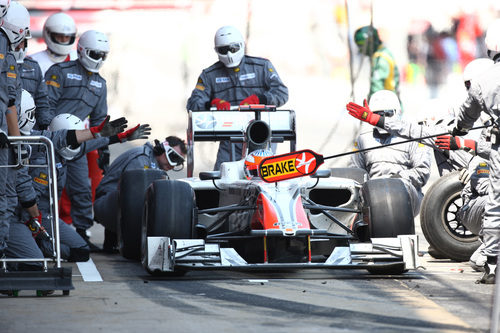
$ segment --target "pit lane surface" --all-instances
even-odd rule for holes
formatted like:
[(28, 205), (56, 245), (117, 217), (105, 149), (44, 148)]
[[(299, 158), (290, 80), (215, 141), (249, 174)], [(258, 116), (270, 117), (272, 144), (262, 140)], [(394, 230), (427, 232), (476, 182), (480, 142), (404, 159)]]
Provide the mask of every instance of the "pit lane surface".
[[(91, 254), (97, 272), (88, 269), (93, 266), (72, 264), (74, 290), (66, 297), (60, 291), (49, 297), (35, 297), (34, 291), (21, 291), (19, 298), (0, 297), (2, 332), (98, 332), (143, 332), (147, 330), (156, 330), (165, 332), (255, 332), (271, 330), (277, 332), (471, 332), (488, 331), (489, 327), (493, 287), (473, 283), (480, 276), (465, 264), (433, 259), (426, 253), (420, 258), (422, 268), (404, 275), (392, 276), (375, 276), (361, 270), (303, 270), (291, 272), (269, 272), (253, 273), (205, 271), (191, 272), (181, 278), (154, 277), (147, 274), (138, 262), (130, 261), (118, 255)], [(98, 244), (102, 239), (102, 228), (95, 226), (92, 230), (94, 239)], [(428, 248), (424, 240), (419, 249)]]

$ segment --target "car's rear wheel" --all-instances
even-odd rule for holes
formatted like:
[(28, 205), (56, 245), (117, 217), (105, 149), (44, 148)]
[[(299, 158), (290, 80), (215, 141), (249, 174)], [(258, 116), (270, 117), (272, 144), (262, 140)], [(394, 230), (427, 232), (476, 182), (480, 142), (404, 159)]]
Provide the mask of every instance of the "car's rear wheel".
[[(193, 228), (195, 220), (195, 196), (194, 191), (189, 184), (181, 181), (173, 180), (156, 180), (147, 188), (144, 204), (141, 235), (142, 239), (141, 254), (141, 260), (143, 265), (150, 274), (159, 274), (152, 271), (147, 268), (147, 237), (169, 237), (172, 239), (188, 239), (193, 238)], [(176, 276), (183, 275), (186, 271), (176, 270), (175, 272), (163, 274)]]
[(153, 180), (165, 178), (165, 174), (162, 170), (143, 169), (138, 170), (132, 170), (124, 172), (120, 179), (119, 188), (119, 205), (118, 214), (119, 212), (117, 231), (119, 250), (122, 256), (129, 259), (140, 260), (141, 242), (141, 238), (140, 234), (144, 199), (146, 189), (150, 185)]
[[(398, 179), (386, 178), (388, 179), (373, 179), (366, 182), (361, 189), (361, 194), (365, 211), (368, 210), (369, 218), (369, 233), (371, 238), (394, 237), (401, 235), (415, 234), (414, 221), (410, 197), (402, 181)], [(389, 267), (374, 267), (366, 269), (373, 274), (401, 274), (405, 272), (404, 265), (396, 265)]]
[(430, 245), (447, 258), (457, 261), (467, 261), (475, 250), (481, 245), (477, 235), (472, 234), (458, 219), (457, 214), (463, 203), (460, 195), (463, 187), (458, 178), (458, 172), (453, 172), (442, 177), (433, 184), (428, 190), (423, 200), (420, 215), (420, 222), (423, 234)]

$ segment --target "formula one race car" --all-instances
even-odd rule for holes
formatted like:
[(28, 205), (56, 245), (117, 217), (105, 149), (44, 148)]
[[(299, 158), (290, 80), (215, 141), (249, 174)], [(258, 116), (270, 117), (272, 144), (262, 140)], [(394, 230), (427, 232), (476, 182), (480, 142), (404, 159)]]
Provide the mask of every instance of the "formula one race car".
[[(285, 175), (295, 168), (293, 164), (272, 170), (282, 180), (269, 182), (245, 172), (244, 160), (223, 163), (220, 171), (200, 172), (199, 177), (190, 177), (179, 180), (167, 180), (159, 172), (152, 170), (135, 170), (124, 174), (121, 183), (121, 219), (119, 235), (120, 251), (125, 257), (140, 259), (147, 272), (180, 275), (190, 270), (209, 269), (254, 270), (357, 268), (380, 274), (399, 274), (417, 267), (418, 240), (415, 234), (410, 200), (402, 182), (397, 179), (379, 179), (366, 181), (366, 174), (363, 170), (343, 168), (319, 169), (309, 177), (290, 178)], [(289, 141), (293, 152), (295, 143), (295, 116), (292, 110), (258, 109), (250, 108), (249, 112), (237, 111), (206, 111), (190, 112), (188, 131), (188, 177), (193, 170), (193, 142), (198, 141), (219, 141), (244, 142), (244, 151), (252, 152), (267, 146), (272, 142)], [(131, 207), (141, 205), (139, 188), (145, 188), (143, 207), (135, 209), (143, 214), (140, 220)], [(135, 237), (140, 232), (141, 240)]]

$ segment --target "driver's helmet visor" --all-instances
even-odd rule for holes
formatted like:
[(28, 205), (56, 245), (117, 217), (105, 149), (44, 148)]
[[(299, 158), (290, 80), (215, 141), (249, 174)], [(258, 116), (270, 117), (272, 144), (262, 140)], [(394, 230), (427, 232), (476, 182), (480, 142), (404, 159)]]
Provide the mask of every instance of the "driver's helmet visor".
[(222, 46), (216, 47), (216, 51), (220, 54), (225, 55), (229, 52), (233, 53), (233, 54), (239, 51), (240, 49), (240, 44), (238, 43), (231, 43), (233, 44)]

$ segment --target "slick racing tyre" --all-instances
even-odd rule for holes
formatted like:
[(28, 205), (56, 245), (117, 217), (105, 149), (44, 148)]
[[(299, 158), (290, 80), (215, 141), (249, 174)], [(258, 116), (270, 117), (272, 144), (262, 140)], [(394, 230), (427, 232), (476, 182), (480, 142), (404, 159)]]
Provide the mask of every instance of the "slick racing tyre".
[(144, 169), (134, 170), (124, 172), (120, 179), (119, 188), (119, 214), (117, 231), (119, 251), (123, 257), (135, 260), (140, 260), (141, 242), (141, 235), (140, 237), (143, 206), (146, 189), (155, 179), (165, 179), (165, 174), (162, 170)]
[[(398, 179), (373, 179), (366, 182), (361, 189), (361, 193), (364, 209), (369, 211), (369, 232), (371, 238), (394, 237), (401, 235), (415, 234), (413, 213), (411, 205), (410, 197), (402, 181)], [(372, 274), (401, 274), (405, 272), (404, 264), (399, 264), (386, 267), (380, 267), (376, 266), (366, 269)]]
[(368, 174), (364, 169), (358, 168), (330, 168), (332, 178), (333, 177), (335, 177), (351, 179), (356, 181), (360, 184), (364, 184), (368, 179)]
[[(157, 274), (147, 269), (147, 237), (151, 236), (164, 237), (169, 237), (172, 239), (189, 239), (193, 238), (193, 228), (195, 221), (195, 195), (194, 191), (188, 183), (176, 180), (156, 180), (148, 187), (144, 203), (141, 237), (142, 237), (141, 258), (142, 264), (150, 274)], [(186, 272), (177, 270), (171, 273), (163, 273), (163, 275), (172, 275), (177, 276), (182, 275)]]
[(457, 218), (457, 213), (462, 205), (462, 200), (460, 196), (463, 187), (458, 178), (458, 172), (453, 172), (442, 177), (433, 184), (428, 190), (423, 199), (420, 214), (420, 222), (423, 233), (430, 246), (449, 259), (457, 261), (468, 261), (473, 252), (479, 247), (480, 243), (478, 236), (471, 233)]
[(369, 222), (370, 237), (374, 238), (383, 237), (396, 237), (399, 235), (415, 234), (414, 221), (410, 197), (402, 181), (398, 179), (387, 178), (385, 179), (373, 179), (366, 182), (361, 189), (361, 194), (363, 202), (363, 206), (369, 209)]

